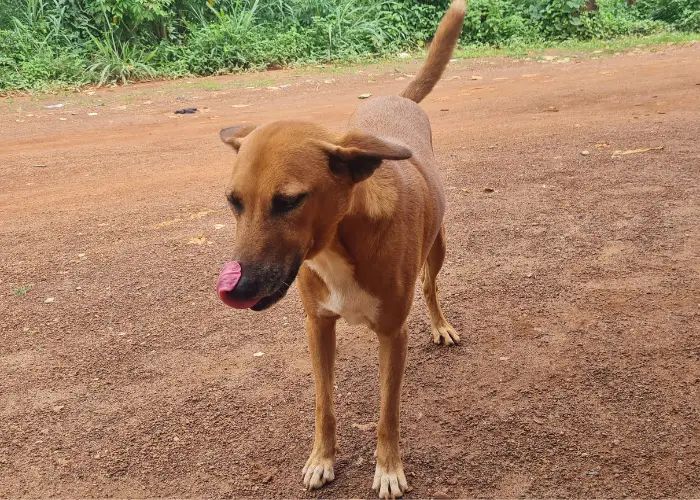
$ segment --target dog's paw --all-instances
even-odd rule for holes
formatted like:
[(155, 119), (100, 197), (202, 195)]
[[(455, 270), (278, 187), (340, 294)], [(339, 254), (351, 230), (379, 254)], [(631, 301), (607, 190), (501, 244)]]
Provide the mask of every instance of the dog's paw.
[(451, 325), (445, 321), (441, 324), (433, 327), (432, 330), (433, 338), (433, 342), (438, 345), (442, 343), (447, 346), (457, 344), (460, 342), (460, 337)]
[(373, 485), (373, 489), (377, 492), (380, 499), (393, 499), (402, 497), (407, 490), (408, 486), (404, 472), (400, 461), (397, 467), (390, 468), (386, 468), (377, 463)]
[(325, 457), (315, 451), (313, 451), (302, 471), (303, 481), (304, 486), (309, 490), (317, 489), (334, 480), (334, 473), (333, 458)]

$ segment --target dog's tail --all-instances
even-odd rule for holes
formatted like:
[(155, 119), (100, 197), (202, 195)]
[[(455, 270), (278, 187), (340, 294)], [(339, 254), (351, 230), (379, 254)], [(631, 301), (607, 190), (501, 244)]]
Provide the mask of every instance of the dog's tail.
[(417, 103), (421, 102), (431, 91), (440, 78), (451, 57), (454, 48), (460, 36), (467, 8), (464, 0), (453, 0), (440, 23), (429, 49), (427, 59), (415, 78), (403, 91), (400, 95), (412, 100)]

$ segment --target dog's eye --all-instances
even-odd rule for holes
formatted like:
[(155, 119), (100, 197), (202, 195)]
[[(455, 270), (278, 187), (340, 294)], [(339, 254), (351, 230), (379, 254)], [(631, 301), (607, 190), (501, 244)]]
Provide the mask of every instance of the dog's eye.
[(291, 211), (299, 207), (308, 195), (308, 193), (301, 193), (301, 194), (289, 196), (290, 195), (274, 195), (272, 202), (272, 210), (274, 214), (283, 214)]
[(234, 211), (236, 214), (241, 215), (240, 214), (243, 210), (243, 205), (241, 200), (235, 194), (231, 193), (227, 194), (227, 199), (231, 207)]

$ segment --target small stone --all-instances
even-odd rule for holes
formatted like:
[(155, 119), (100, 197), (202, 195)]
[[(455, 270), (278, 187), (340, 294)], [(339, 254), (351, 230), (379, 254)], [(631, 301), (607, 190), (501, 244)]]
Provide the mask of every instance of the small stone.
[(508, 361), (510, 358), (506, 356), (502, 356), (498, 358), (500, 359), (498, 360), (503, 361)]
[(58, 406), (53, 406), (52, 409), (55, 412), (59, 412), (65, 407), (62, 405), (56, 405)]
[(55, 302), (55, 298), (51, 297), (49, 297), (45, 299), (44, 303), (51, 303)]
[(544, 420), (540, 419), (541, 418), (534, 417), (533, 420), (536, 424), (541, 425), (543, 425), (545, 423)]
[(453, 478), (451, 478), (447, 480), (446, 483), (452, 486), (456, 485), (457, 483), (457, 479)]
[(260, 357), (264, 355), (264, 352), (258, 351), (253, 354), (253, 357)]
[(581, 155), (583, 156), (587, 156), (591, 153), (587, 150), (583, 150), (582, 152), (581, 150)]
[(471, 80), (477, 81), (478, 80), (482, 80), (483, 78), (483, 76), (477, 75), (472, 75), (471, 78)]
[(484, 188), (484, 192), (487, 193), (494, 193), (495, 191), (495, 189), (487, 187), (488, 188)]
[(178, 442), (180, 441), (179, 437), (175, 436), (174, 435), (173, 440), (174, 442)]
[(402, 52), (398, 54), (398, 57), (402, 59), (406, 59), (410, 58), (410, 54), (405, 52)]
[(434, 499), (447, 500), (451, 499), (450, 495), (443, 491), (437, 490), (439, 491), (434, 492), (432, 496)]

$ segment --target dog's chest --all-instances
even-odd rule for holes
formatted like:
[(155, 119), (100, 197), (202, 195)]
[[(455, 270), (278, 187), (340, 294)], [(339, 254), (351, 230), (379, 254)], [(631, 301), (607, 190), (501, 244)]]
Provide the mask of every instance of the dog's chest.
[(319, 314), (337, 314), (344, 318), (349, 325), (365, 324), (369, 326), (376, 323), (379, 310), (379, 300), (361, 287), (356, 281), (353, 266), (339, 254), (328, 250), (321, 253), (306, 263), (325, 283), (329, 291), (328, 299), (319, 305)]

